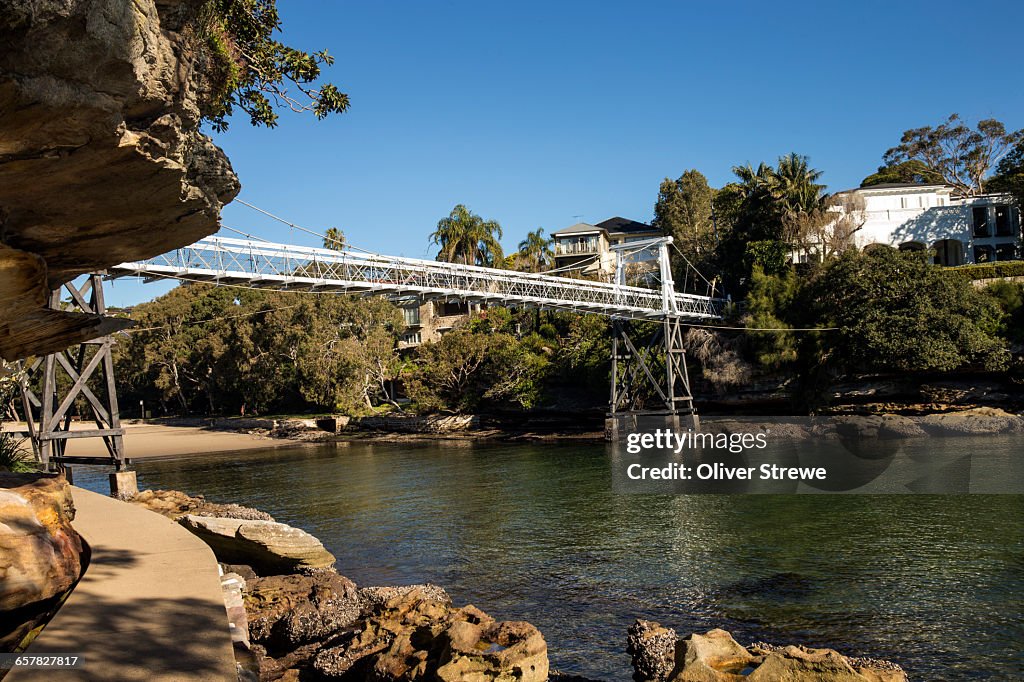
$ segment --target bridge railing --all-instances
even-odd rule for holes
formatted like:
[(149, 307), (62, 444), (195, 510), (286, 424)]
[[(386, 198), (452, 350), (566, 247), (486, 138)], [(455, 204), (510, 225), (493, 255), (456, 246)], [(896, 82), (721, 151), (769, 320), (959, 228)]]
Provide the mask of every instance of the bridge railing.
[[(386, 295), (414, 294), (429, 297), (450, 297), (518, 305), (535, 305), (575, 309), (614, 316), (649, 318), (665, 316), (661, 291), (548, 275), (541, 273), (527, 273), (436, 261), (298, 246), (223, 237), (209, 237), (190, 245), (144, 261), (120, 264), (110, 271), (115, 276), (139, 274), (241, 283), (263, 287), (377, 292)], [(678, 317), (719, 319), (725, 300), (676, 293)]]

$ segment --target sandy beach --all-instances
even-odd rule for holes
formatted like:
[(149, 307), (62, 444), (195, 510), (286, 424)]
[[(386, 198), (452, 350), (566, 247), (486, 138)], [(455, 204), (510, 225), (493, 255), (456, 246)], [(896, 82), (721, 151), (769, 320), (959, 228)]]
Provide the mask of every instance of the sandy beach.
[[(300, 442), (285, 439), (264, 437), (245, 433), (213, 430), (197, 427), (148, 424), (124, 424), (126, 453), (129, 459), (140, 459), (263, 449), (293, 445)], [(102, 441), (97, 438), (69, 439), (67, 451), (68, 456), (84, 456), (103, 457), (107, 454)], [(4, 431), (25, 431), (24, 423), (11, 422), (4, 424)], [(72, 430), (95, 428), (90, 424), (74, 424)]]

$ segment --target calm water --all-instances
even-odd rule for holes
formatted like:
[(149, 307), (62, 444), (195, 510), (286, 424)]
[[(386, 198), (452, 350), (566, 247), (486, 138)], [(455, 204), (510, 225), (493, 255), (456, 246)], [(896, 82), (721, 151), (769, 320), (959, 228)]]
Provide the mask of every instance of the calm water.
[[(549, 446), (424, 447), (341, 444), (222, 456), (139, 462), (140, 487), (178, 489), (216, 501), (235, 501), (260, 508), (319, 537), (338, 558), (338, 570), (362, 585), (432, 582), (445, 586), (458, 604), (473, 603), (498, 618), (529, 620), (546, 635), (553, 668), (608, 680), (628, 680), (631, 673), (624, 650), (625, 630), (637, 616), (657, 620), (683, 633), (723, 626), (742, 642), (757, 640), (836, 647), (845, 653), (890, 658), (902, 664), (916, 680), (1024, 679), (1024, 496), (695, 496), (619, 495), (612, 493), (609, 455), (602, 445)], [(105, 479), (78, 472), (77, 483), (106, 493)]]

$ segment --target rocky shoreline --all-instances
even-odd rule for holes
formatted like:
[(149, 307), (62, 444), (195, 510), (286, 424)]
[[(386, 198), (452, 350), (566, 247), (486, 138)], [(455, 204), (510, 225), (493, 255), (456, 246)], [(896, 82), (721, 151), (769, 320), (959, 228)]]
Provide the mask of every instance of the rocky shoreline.
[[(221, 564), (225, 602), (231, 622), (240, 679), (249, 682), (354, 681), (393, 682), (421, 680), (448, 682), (598, 682), (550, 670), (547, 644), (542, 633), (526, 621), (498, 620), (474, 605), (457, 606), (442, 587), (431, 585), (360, 587), (336, 571), (334, 558), (313, 535), (274, 520), (264, 512), (235, 504), (218, 504), (174, 490), (142, 492), (129, 501), (175, 520), (210, 545)], [(754, 643), (744, 648), (722, 629), (678, 637), (673, 629), (639, 619), (624, 635), (636, 682), (671, 682), (749, 680), (901, 682), (908, 678), (896, 663), (866, 658), (847, 657), (833, 650)]]
[[(214, 430), (239, 432), (268, 438), (306, 443), (359, 442), (404, 443), (434, 442), (461, 443), (488, 442), (601, 442), (607, 440), (606, 430), (586, 421), (570, 430), (560, 430), (547, 421), (533, 428), (528, 420), (513, 426), (490, 423), (472, 415), (423, 417), (409, 415), (357, 420), (336, 416), (300, 418), (203, 418), (162, 420), (167, 425), (200, 426)], [(837, 414), (813, 416), (740, 417), (702, 416), (703, 431), (746, 432), (752, 425), (772, 429), (773, 438), (794, 441), (852, 437), (881, 439), (1009, 434), (1024, 434), (1024, 415), (990, 407), (972, 407), (914, 415), (891, 413), (869, 414)]]

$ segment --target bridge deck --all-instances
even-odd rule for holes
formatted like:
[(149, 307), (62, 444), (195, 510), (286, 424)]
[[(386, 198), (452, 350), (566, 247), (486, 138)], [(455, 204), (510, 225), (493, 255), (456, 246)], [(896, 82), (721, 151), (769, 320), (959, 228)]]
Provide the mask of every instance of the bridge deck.
[(676, 318), (702, 320), (720, 319), (724, 300), (695, 295), (675, 293), (673, 303), (663, 291), (585, 280), (417, 259), (280, 244), (232, 238), (212, 237), (144, 261), (123, 263), (108, 270), (112, 277), (132, 276), (161, 277), (282, 290), (362, 293), (392, 297), (453, 298), (469, 301), (513, 306), (558, 308), (625, 319), (651, 319)]

